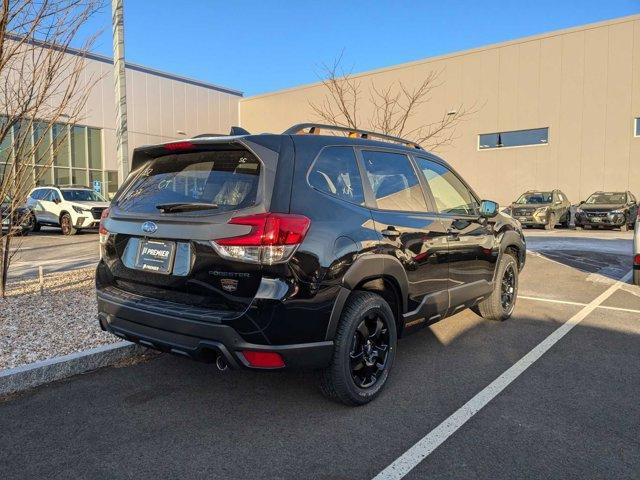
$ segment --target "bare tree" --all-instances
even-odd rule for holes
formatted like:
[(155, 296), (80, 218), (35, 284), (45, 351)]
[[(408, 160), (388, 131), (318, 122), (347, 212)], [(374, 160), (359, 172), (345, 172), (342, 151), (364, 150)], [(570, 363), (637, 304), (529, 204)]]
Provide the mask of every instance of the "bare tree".
[[(69, 128), (53, 128), (63, 124), (74, 124), (81, 120), (91, 89), (99, 79), (84, 73), (85, 58), (96, 35), (87, 39), (71, 53), (71, 45), (79, 40), (79, 31), (101, 6), (101, 0), (1, 0), (0, 35), (0, 162), (7, 162), (3, 173), (0, 169), (0, 202), (8, 201), (3, 215), (8, 222), (0, 232), (0, 297), (4, 296), (9, 265), (16, 248), (11, 251), (11, 240), (21, 232), (20, 226), (29, 220), (21, 208), (30, 189), (52, 164), (54, 156), (66, 145)], [(55, 132), (51, 143), (49, 132)]]
[(341, 66), (342, 53), (333, 64), (323, 66), (322, 82), (326, 91), (324, 98), (319, 103), (309, 102), (309, 106), (320, 120), (331, 125), (353, 128), (367, 129), (394, 136), (406, 138), (430, 150), (435, 150), (440, 147), (451, 144), (455, 137), (455, 131), (458, 124), (477, 112), (475, 106), (468, 108), (461, 104), (455, 106), (443, 112), (441, 117), (431, 123), (421, 123), (416, 117), (425, 110), (424, 106), (430, 101), (433, 90), (441, 86), (440, 71), (431, 71), (413, 88), (399, 80), (379, 88), (372, 82), (368, 88), (368, 102), (363, 111), (373, 111), (368, 118), (362, 120), (358, 114), (363, 102), (362, 82), (349, 71), (345, 71)]

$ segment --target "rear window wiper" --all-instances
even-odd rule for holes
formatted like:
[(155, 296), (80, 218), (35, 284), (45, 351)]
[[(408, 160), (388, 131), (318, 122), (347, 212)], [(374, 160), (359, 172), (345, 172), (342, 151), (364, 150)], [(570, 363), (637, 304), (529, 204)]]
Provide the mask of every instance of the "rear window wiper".
[(218, 208), (218, 205), (213, 203), (205, 203), (195, 202), (191, 203), (178, 202), (174, 203), (159, 204), (155, 207), (165, 213), (176, 212), (180, 212), (201, 210), (216, 209)]

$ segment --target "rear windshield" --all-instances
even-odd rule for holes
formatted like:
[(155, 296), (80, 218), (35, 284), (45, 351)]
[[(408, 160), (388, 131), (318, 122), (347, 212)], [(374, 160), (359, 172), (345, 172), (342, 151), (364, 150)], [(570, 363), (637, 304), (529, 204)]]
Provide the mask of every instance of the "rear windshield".
[(221, 211), (236, 210), (254, 205), (256, 201), (260, 171), (260, 163), (254, 155), (243, 150), (213, 151), (162, 156), (151, 161), (136, 176), (117, 200), (116, 205), (124, 211), (144, 213), (160, 213), (162, 205), (181, 204), (210, 204), (210, 210)]

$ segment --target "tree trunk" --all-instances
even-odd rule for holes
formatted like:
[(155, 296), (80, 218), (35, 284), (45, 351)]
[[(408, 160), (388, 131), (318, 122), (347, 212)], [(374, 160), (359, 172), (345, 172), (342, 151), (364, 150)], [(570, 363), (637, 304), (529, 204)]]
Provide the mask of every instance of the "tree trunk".
[[(11, 238), (10, 230), (8, 230), (8, 234), (4, 237), (0, 239), (0, 298), (5, 298), (7, 278), (8, 275), (9, 259), (10, 242)], [(9, 226), (11, 229), (11, 220)]]

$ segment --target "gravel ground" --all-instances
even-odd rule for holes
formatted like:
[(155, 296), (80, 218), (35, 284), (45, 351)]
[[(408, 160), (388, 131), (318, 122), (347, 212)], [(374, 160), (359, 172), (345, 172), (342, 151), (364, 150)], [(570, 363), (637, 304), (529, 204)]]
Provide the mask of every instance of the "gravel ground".
[(45, 276), (44, 285), (44, 294), (40, 295), (38, 281), (29, 281), (17, 282), (9, 285), (6, 299), (0, 299), (0, 370), (72, 353), (119, 341), (121, 339), (100, 330), (96, 317), (97, 313), (94, 284), (94, 268), (89, 268)]

